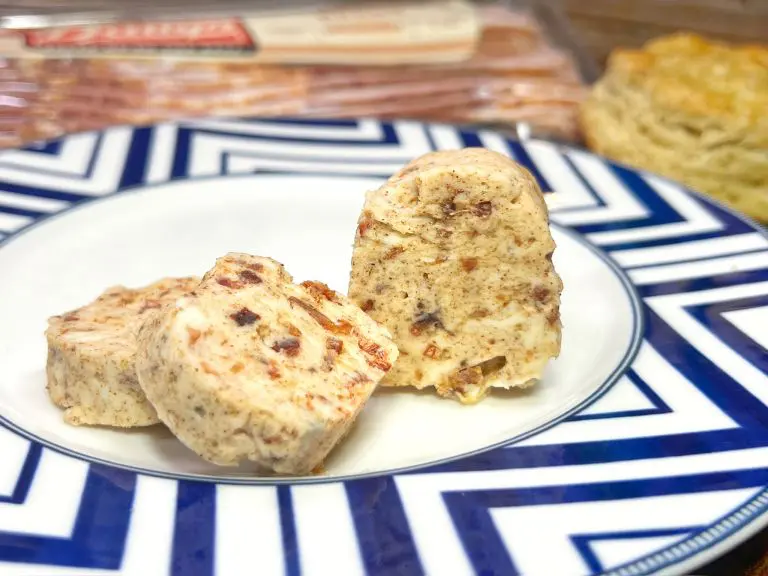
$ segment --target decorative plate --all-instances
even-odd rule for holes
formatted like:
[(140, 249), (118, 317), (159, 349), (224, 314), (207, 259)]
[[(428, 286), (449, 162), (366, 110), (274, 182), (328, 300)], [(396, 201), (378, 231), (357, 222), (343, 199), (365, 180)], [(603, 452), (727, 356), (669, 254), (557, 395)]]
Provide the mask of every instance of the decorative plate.
[[(200, 120), (138, 129), (119, 127), (0, 154), (0, 575), (316, 575), (612, 574), (683, 574), (723, 553), (768, 523), (768, 238), (755, 224), (662, 178), (617, 166), (585, 152), (538, 141), (512, 142), (493, 132), (411, 122), (270, 120), (264, 121)], [(218, 468), (201, 461), (161, 427), (125, 431), (67, 426), (45, 395), (46, 318), (89, 301), (109, 285), (139, 286), (163, 276), (200, 274), (226, 251), (242, 251), (275, 257), (298, 279), (317, 279), (345, 292), (354, 230), (364, 192), (378, 185), (405, 162), (429, 150), (481, 145), (511, 155), (530, 169), (547, 193), (557, 248), (554, 262), (564, 281), (562, 357), (551, 363), (542, 382), (528, 391), (494, 395), (471, 408), (421, 393), (383, 391), (374, 397), (346, 442), (333, 452), (322, 475), (302, 479), (256, 478), (245, 468)]]

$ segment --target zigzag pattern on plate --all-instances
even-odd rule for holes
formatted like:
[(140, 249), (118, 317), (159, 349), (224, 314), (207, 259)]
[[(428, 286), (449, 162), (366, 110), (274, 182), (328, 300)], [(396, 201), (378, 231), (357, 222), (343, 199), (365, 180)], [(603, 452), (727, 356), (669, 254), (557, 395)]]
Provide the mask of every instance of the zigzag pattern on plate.
[(338, 483), (280, 486), (219, 485), (151, 477), (77, 459), (30, 441), (9, 428), (0, 429), (0, 574), (66, 575), (93, 574), (246, 574), (257, 564), (260, 574), (488, 574), (644, 574), (681, 561), (717, 544), (739, 530), (765, 523), (768, 516), (768, 335), (768, 239), (745, 221), (663, 179), (611, 165), (584, 152), (535, 141), (514, 143), (495, 133), (413, 123), (214, 120), (73, 135), (55, 143), (0, 153), (0, 240), (74, 204), (121, 191), (171, 180), (257, 172), (367, 175), (385, 178), (408, 160), (429, 150), (481, 145), (511, 155), (529, 168), (547, 191), (553, 221), (573, 228), (604, 249), (629, 274), (644, 302), (646, 329), (641, 349), (630, 370), (614, 387), (586, 409), (540, 434), (501, 449), (411, 473)]

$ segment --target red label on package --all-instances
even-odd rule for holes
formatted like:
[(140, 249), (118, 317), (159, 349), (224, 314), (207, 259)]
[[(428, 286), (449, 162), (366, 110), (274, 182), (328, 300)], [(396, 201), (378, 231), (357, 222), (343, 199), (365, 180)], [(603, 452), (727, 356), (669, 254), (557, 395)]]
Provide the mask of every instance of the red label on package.
[(474, 53), (480, 29), (480, 21), (473, 5), (466, 0), (421, 0), (399, 3), (396, 11), (385, 3), (345, 3), (341, 6), (302, 12), (293, 10), (247, 13), (227, 18), (125, 22), (50, 27), (43, 29), (22, 29), (0, 30), (0, 54), (5, 58), (142, 59), (169, 58), (177, 60), (246, 61), (274, 64), (325, 64), (384, 65), (458, 62), (470, 58)]
[(27, 47), (42, 49), (75, 49), (79, 48), (112, 49), (134, 48), (139, 49), (221, 49), (251, 51), (255, 49), (255, 40), (242, 22), (236, 19), (221, 20), (146, 22), (117, 23), (92, 26), (72, 26), (24, 31)]

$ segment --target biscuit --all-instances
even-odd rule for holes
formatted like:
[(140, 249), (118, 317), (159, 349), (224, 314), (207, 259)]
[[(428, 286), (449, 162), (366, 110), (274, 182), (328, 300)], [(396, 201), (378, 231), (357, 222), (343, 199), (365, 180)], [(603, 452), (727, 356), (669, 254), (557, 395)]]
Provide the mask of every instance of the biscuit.
[(768, 57), (768, 49), (756, 46), (735, 47), (713, 42), (692, 34), (679, 34), (649, 42), (642, 50), (617, 50), (611, 55), (605, 75), (596, 84), (581, 110), (581, 123), (586, 142), (591, 149), (612, 159), (674, 178), (757, 219), (768, 221)]

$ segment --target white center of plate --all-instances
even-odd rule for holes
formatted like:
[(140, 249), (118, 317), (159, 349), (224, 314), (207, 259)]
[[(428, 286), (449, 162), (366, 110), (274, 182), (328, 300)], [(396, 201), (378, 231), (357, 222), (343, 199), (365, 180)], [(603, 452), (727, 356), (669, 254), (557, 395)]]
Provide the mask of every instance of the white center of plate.
[[(222, 468), (203, 462), (161, 426), (127, 431), (68, 426), (45, 392), (46, 343), (43, 335), (48, 317), (85, 304), (111, 285), (143, 286), (165, 276), (203, 274), (224, 252), (239, 251), (272, 257), (283, 263), (296, 280), (322, 280), (338, 291), (346, 292), (355, 227), (365, 191), (378, 186), (381, 181), (369, 178), (253, 175), (177, 182), (126, 193), (80, 207), (29, 230), (0, 248), (0, 419), (47, 444), (95, 460), (172, 476), (242, 477), (249, 474), (248, 467)], [(524, 435), (558, 419), (605, 387), (626, 364), (636, 344), (639, 331), (636, 303), (619, 273), (589, 247), (567, 232), (552, 230), (558, 246), (553, 260), (565, 284), (561, 310), (564, 325), (562, 355), (548, 367), (543, 381), (527, 391), (494, 394), (475, 407), (408, 390), (380, 390), (369, 403), (350, 435), (326, 462), (326, 475), (334, 477), (376, 473), (431, 463), (481, 450)]]

